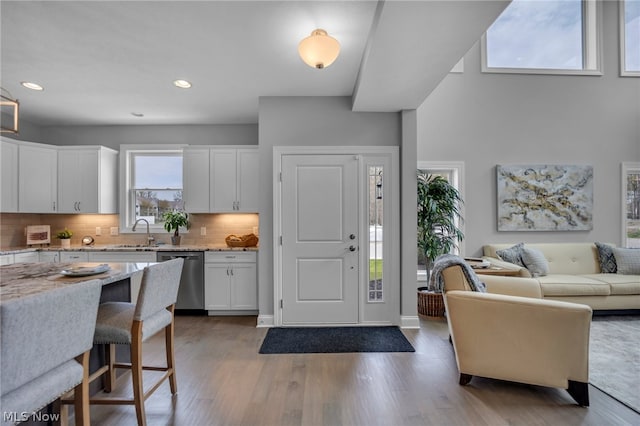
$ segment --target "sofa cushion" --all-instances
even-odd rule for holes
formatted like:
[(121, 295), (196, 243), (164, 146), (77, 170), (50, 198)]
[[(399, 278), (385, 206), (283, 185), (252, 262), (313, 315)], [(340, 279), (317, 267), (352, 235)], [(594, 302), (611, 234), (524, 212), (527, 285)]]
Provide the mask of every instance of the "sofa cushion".
[(522, 251), (524, 247), (524, 243), (521, 242), (511, 247), (495, 251), (499, 258), (507, 262), (515, 264), (520, 266), (525, 267), (525, 266), (522, 260)]
[(636, 275), (640, 274), (640, 249), (622, 248), (614, 248), (613, 253), (615, 257), (617, 266), (617, 273), (620, 274)]
[(523, 262), (526, 268), (529, 270), (533, 277), (538, 277), (547, 275), (549, 271), (549, 265), (543, 253), (539, 250), (526, 246), (522, 247), (521, 257)]
[(545, 297), (550, 296), (607, 296), (611, 294), (611, 286), (606, 282), (578, 275), (553, 274), (537, 278), (542, 288), (542, 292)]
[(595, 274), (583, 275), (584, 277), (604, 282), (609, 284), (611, 295), (636, 295), (640, 294), (640, 275), (627, 275), (612, 273), (608, 274)]
[(600, 267), (602, 273), (617, 273), (617, 266), (615, 257), (613, 251), (613, 246), (603, 243), (595, 242), (598, 251), (598, 255)]
[[(591, 243), (533, 243), (526, 246), (542, 251), (549, 264), (549, 274), (593, 274), (600, 273), (600, 269), (597, 251), (595, 244)], [(513, 244), (488, 244), (483, 247), (484, 256), (497, 257), (496, 252), (509, 247)]]

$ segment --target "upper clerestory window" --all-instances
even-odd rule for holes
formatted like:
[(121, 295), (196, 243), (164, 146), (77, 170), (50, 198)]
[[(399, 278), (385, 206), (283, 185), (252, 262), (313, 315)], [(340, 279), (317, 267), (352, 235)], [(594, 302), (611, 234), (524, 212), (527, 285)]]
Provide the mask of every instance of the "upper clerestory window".
[(640, 76), (640, 0), (622, 0), (620, 3), (620, 14), (621, 68), (621, 75), (626, 76)]
[(593, 0), (513, 0), (488, 30), (482, 38), (482, 71), (502, 73), (552, 74), (601, 75), (600, 54), (601, 2)]

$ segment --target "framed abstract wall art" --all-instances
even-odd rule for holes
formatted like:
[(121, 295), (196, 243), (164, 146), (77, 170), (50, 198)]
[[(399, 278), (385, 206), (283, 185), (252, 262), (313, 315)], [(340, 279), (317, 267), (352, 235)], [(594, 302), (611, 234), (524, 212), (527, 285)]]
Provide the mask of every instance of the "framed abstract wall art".
[(592, 229), (593, 193), (593, 167), (586, 165), (497, 165), (497, 201), (498, 231), (584, 231)]

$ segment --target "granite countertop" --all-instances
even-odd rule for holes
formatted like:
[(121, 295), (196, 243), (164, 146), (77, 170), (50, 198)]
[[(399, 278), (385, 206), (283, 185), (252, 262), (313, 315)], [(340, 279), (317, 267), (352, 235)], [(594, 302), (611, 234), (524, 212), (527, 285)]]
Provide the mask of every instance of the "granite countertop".
[(103, 263), (20, 263), (0, 267), (0, 302), (35, 294), (61, 287), (99, 279), (102, 285), (108, 284), (128, 278), (135, 274), (141, 273), (145, 266), (151, 263), (137, 263), (129, 262), (123, 263), (109, 262), (110, 270), (99, 274), (80, 277), (69, 277), (59, 273), (66, 268), (84, 266), (95, 267)]
[(69, 248), (63, 248), (59, 246), (39, 247), (14, 247), (0, 249), (0, 255), (21, 253), (37, 251), (155, 251), (153, 252), (162, 251), (257, 251), (259, 247), (229, 247), (225, 245), (183, 245), (177, 246), (165, 244), (155, 246), (151, 246), (130, 244), (113, 244), (111, 245), (93, 245), (89, 246), (79, 245), (74, 245)]

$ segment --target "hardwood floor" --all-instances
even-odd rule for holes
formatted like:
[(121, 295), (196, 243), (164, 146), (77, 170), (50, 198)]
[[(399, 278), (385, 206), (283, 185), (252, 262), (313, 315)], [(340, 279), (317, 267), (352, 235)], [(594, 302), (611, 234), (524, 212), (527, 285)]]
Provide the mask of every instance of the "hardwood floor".
[[(172, 398), (168, 384), (161, 386), (146, 402), (147, 423), (151, 425), (403, 425), (640, 425), (640, 415), (590, 386), (591, 407), (578, 407), (565, 391), (561, 390), (479, 378), (475, 377), (467, 387), (459, 386), (457, 369), (445, 322), (438, 320), (421, 320), (421, 330), (402, 330), (417, 350), (413, 353), (297, 354), (289, 355), (259, 355), (258, 350), (267, 329), (255, 329), (256, 317), (198, 317), (176, 316), (176, 353), (178, 394)], [(91, 406), (92, 425), (136, 425), (134, 406)], [(145, 363), (163, 362), (164, 351), (160, 334), (144, 344)], [(115, 395), (131, 395), (130, 373), (118, 379)]]

